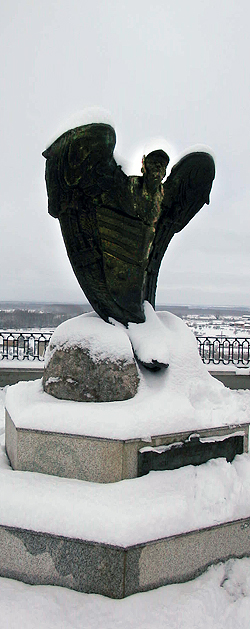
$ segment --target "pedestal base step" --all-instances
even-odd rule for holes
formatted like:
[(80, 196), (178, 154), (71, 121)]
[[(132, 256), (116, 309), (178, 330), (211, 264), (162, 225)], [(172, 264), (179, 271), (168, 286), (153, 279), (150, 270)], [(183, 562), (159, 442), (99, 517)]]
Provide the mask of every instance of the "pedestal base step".
[(187, 581), (202, 573), (209, 565), (233, 557), (250, 556), (250, 518), (247, 518), (162, 539), (124, 548), (116, 546), (53, 535), (14, 527), (0, 526), (0, 576), (16, 579), (31, 584), (64, 586), (84, 593), (96, 593), (119, 599), (135, 593), (150, 590), (163, 585)]
[(242, 424), (204, 429), (194, 432), (190, 431), (152, 436), (151, 440), (133, 439), (124, 440), (93, 437), (88, 436), (22, 428), (16, 426), (6, 409), (6, 428), (5, 432), (6, 450), (13, 470), (22, 470), (101, 483), (116, 482), (125, 479), (132, 479), (154, 470), (176, 469), (185, 465), (204, 463), (212, 458), (221, 457), (226, 457), (228, 461), (232, 461), (235, 455), (248, 451), (248, 442), (249, 424)]

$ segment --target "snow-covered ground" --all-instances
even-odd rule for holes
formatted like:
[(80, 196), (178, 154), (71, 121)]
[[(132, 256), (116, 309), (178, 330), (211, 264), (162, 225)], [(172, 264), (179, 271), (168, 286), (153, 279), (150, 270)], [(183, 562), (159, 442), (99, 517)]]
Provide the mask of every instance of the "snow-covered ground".
[(28, 370), (33, 369), (38, 370), (36, 369), (41, 369), (41, 373), (44, 368), (44, 362), (40, 360), (40, 361), (36, 359), (34, 360), (24, 360), (12, 359), (6, 360), (5, 359), (0, 361), (0, 369), (7, 369), (5, 370), (14, 369), (26, 369)]
[(209, 568), (207, 572), (195, 580), (187, 583), (162, 587), (151, 592), (136, 594), (122, 600), (112, 600), (99, 595), (79, 593), (55, 586), (32, 586), (6, 578), (0, 578), (0, 602), (1, 616), (0, 627), (6, 629), (35, 629), (106, 629), (225, 629), (249, 629), (250, 607), (250, 559), (246, 558), (239, 560), (231, 560), (226, 563)]
[(209, 315), (191, 314), (185, 314), (181, 317), (192, 330), (196, 336), (230, 337), (245, 338), (250, 337), (250, 319), (249, 315), (243, 315), (242, 317), (230, 315), (218, 316), (210, 314)]

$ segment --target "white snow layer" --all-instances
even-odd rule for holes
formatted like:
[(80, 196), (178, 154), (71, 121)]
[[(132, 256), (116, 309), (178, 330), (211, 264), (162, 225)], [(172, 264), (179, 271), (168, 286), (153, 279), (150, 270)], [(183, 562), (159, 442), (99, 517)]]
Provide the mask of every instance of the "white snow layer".
[(168, 364), (169, 360), (169, 342), (168, 335), (166, 335), (166, 330), (163, 324), (151, 305), (146, 300), (144, 303), (145, 322), (140, 324), (132, 323), (130, 322), (127, 329), (119, 323), (111, 318), (110, 321), (124, 331), (128, 336), (130, 340), (137, 357), (144, 363), (151, 363), (153, 359), (157, 360), (159, 363)]
[(121, 600), (114, 600), (95, 594), (84, 594), (56, 586), (33, 586), (5, 578), (0, 579), (1, 627), (9, 629), (33, 629), (100, 629), (224, 629), (249, 629), (250, 605), (250, 558), (242, 559), (233, 559), (210, 568), (198, 578), (187, 583), (165, 586), (152, 591), (136, 594)]
[[(248, 423), (250, 416), (250, 391), (231, 391), (209, 374), (198, 353), (196, 340), (193, 334), (182, 320), (167, 311), (155, 314), (160, 323), (161, 335), (149, 318), (148, 328), (145, 324), (136, 325), (140, 333), (140, 327), (148, 329), (149, 348), (148, 357), (152, 355), (151, 350), (155, 343), (156, 353), (162, 345), (165, 351), (167, 346), (169, 367), (155, 374), (142, 368), (140, 372), (140, 384), (138, 392), (134, 398), (120, 402), (99, 403), (89, 402), (75, 402), (59, 400), (45, 393), (40, 380), (27, 382), (21, 382), (9, 388), (6, 397), (6, 406), (16, 425), (20, 427), (83, 435), (117, 439), (126, 439), (141, 438), (149, 441), (151, 436), (184, 431), (194, 431), (206, 428), (243, 423)], [(115, 357), (117, 342), (124, 356), (131, 356), (131, 347), (128, 343), (128, 332), (124, 327), (107, 324), (96, 316), (82, 315), (58, 327), (54, 337), (59, 347), (61, 343), (85, 343), (84, 329), (89, 340), (93, 338), (93, 351), (104, 356), (110, 346), (109, 355)], [(101, 332), (105, 328), (104, 340)], [(137, 331), (137, 340), (140, 335)]]
[(57, 130), (53, 134), (47, 142), (46, 144), (46, 148), (49, 148), (53, 142), (57, 140), (61, 135), (70, 130), (84, 125), (95, 123), (101, 123), (108, 124), (114, 127), (114, 120), (111, 115), (109, 111), (99, 107), (88, 107), (69, 116), (68, 119), (61, 123)]
[(63, 478), (30, 472), (14, 471), (3, 461), (0, 468), (1, 499), (0, 508), (0, 524), (5, 525), (97, 542), (112, 544), (124, 547), (190, 531), (250, 516), (250, 455), (243, 454), (237, 456), (231, 464), (224, 459), (214, 459), (201, 466), (189, 466), (171, 471), (151, 472), (143, 477), (107, 484), (101, 484)]
[(54, 352), (61, 349), (66, 350), (72, 347), (79, 347), (83, 349), (88, 349), (91, 357), (93, 361), (103, 360), (108, 359), (112, 362), (116, 362), (119, 360), (128, 362), (132, 362), (133, 358), (133, 352), (130, 342), (123, 329), (117, 327), (115, 328), (101, 319), (97, 314), (90, 312), (68, 320), (58, 326), (51, 337), (50, 343), (45, 356), (45, 366), (47, 366)]

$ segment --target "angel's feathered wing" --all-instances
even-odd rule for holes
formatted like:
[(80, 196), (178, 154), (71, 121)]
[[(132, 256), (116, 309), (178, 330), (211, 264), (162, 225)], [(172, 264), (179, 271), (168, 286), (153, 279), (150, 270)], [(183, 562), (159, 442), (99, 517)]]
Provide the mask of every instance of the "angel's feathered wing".
[(161, 206), (162, 210), (156, 228), (155, 236), (149, 257), (146, 273), (144, 292), (144, 299), (148, 301), (155, 307), (155, 296), (159, 269), (166, 250), (174, 234), (182, 230), (202, 207), (205, 203), (209, 204), (209, 196), (215, 174), (215, 167), (213, 158), (210, 154), (203, 152), (195, 152), (189, 154), (181, 159), (173, 168), (169, 176), (163, 185), (164, 191), (164, 195)]
[(140, 219), (130, 190), (129, 179), (117, 165), (113, 157), (116, 138), (114, 128), (105, 124), (90, 124), (68, 131), (53, 143), (43, 154), (46, 159), (46, 179), (49, 213), (53, 216), (59, 218), (62, 233), (72, 267), (80, 285), (96, 312), (106, 321), (111, 317), (125, 324), (131, 321), (138, 323), (144, 321), (142, 289), (145, 265), (142, 265), (142, 254), (147, 226)]

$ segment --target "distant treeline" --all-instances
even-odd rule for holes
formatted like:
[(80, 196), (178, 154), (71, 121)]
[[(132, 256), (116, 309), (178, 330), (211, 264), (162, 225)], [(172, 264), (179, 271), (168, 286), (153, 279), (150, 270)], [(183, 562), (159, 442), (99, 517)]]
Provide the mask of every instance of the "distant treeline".
[(67, 308), (67, 312), (59, 312), (43, 311), (24, 309), (5, 309), (0, 310), (0, 329), (5, 330), (13, 330), (35, 328), (49, 328), (53, 329), (66, 320), (69, 319), (89, 310), (88, 306), (79, 306), (75, 307), (73, 306)]
[[(0, 330), (14, 330), (34, 328), (48, 328), (53, 329), (66, 320), (93, 309), (88, 303), (82, 304), (59, 304), (28, 302), (0, 302)], [(175, 314), (180, 317), (184, 317), (190, 314), (209, 315), (213, 314), (217, 317), (221, 316), (232, 315), (236, 316), (243, 315), (250, 315), (250, 308), (230, 307), (187, 306), (157, 305), (156, 310), (166, 310)]]

